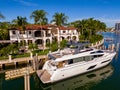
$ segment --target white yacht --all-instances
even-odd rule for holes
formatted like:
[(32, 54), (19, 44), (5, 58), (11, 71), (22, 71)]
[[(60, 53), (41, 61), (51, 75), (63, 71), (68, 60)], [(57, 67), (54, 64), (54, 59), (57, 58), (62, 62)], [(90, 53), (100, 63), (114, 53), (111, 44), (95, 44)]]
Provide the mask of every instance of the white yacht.
[(92, 71), (88, 73), (83, 74), (78, 76), (73, 77), (69, 79), (63, 80), (59, 82), (47, 85), (45, 85), (42, 83), (40, 83), (40, 85), (42, 89), (43, 90), (73, 90), (77, 88), (77, 90), (86, 90), (87, 87), (87, 90), (95, 85), (96, 85), (102, 81), (106, 79), (112, 75), (114, 71), (114, 67), (113, 69), (112, 65), (108, 65), (104, 67), (97, 70)]
[(38, 76), (43, 83), (51, 83), (55, 82), (68, 78), (72, 77), (76, 75), (82, 74), (88, 72), (102, 67), (107, 65), (111, 62), (113, 58), (116, 54), (116, 52), (112, 50), (101, 50), (93, 48), (85, 48), (81, 50), (77, 49), (76, 49), (67, 48), (63, 50), (59, 50), (55, 52), (49, 53), (48, 56), (50, 60), (46, 61), (42, 69), (43, 70), (38, 70), (37, 73)]

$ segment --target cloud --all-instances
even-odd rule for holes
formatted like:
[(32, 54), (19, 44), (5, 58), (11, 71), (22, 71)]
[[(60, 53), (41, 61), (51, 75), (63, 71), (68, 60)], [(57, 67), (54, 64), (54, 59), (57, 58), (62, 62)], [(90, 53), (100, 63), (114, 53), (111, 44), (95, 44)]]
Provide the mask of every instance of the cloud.
[(32, 0), (24, 1), (26, 0), (14, 0), (12, 1), (18, 2), (24, 5), (29, 6), (38, 6), (38, 4), (32, 2)]
[(109, 15), (104, 15), (104, 16), (96, 18), (94, 19), (97, 19), (101, 21), (106, 23), (108, 27), (109, 26), (114, 26), (116, 22), (117, 23), (120, 22), (120, 18), (118, 17), (110, 16), (109, 18)]
[(113, 19), (101, 18), (100, 20), (104, 22), (113, 23), (120, 22), (120, 19)]
[[(115, 25), (115, 23), (120, 23), (120, 18), (118, 17), (109, 17), (108, 15), (104, 15), (101, 17), (93, 17), (93, 18), (101, 21), (102, 22), (107, 23), (105, 24), (109, 27), (114, 27)], [(78, 18), (70, 21), (73, 21), (85, 19), (92, 18), (90, 17), (83, 17), (79, 18)]]

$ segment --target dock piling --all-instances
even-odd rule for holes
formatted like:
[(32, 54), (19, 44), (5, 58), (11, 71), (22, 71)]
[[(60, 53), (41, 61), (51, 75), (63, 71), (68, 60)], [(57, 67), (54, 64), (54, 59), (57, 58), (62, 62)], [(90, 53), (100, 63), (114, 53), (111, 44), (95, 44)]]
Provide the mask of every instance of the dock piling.
[(29, 70), (27, 68), (24, 76), (24, 87), (25, 89), (23, 90), (30, 90), (30, 79)]

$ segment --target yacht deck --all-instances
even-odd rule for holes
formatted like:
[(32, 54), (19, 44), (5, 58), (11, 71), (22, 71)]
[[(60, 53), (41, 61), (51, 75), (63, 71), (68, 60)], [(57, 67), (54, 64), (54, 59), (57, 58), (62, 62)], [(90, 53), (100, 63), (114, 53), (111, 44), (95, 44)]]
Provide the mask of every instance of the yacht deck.
[(37, 73), (38, 76), (43, 83), (50, 82), (50, 78), (51, 76), (48, 72), (47, 70), (38, 70)]
[(57, 58), (61, 58), (63, 56), (73, 54), (71, 51), (71, 53), (67, 53), (63, 52), (62, 53), (58, 53), (50, 54), (54, 57)]
[(63, 56), (67, 55), (71, 55), (75, 54), (80, 53), (91, 51), (94, 49), (89, 48), (88, 49), (80, 50), (74, 49), (70, 49), (62, 50), (52, 53), (49, 54), (50, 56), (56, 59), (57, 58), (61, 58)]

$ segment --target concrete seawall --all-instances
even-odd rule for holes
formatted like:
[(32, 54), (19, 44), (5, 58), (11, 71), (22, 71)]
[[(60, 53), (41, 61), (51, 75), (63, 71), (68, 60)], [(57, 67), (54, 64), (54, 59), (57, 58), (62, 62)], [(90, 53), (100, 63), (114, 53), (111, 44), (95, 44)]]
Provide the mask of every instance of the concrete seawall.
[(104, 41), (104, 39), (101, 40), (95, 43), (93, 43), (89, 46), (95, 48), (100, 46), (103, 45)]
[(6, 67), (11, 66), (15, 66), (16, 67), (21, 64), (29, 64), (33, 66), (33, 63), (43, 64), (45, 61), (43, 60), (46, 60), (47, 56), (45, 55), (41, 55), (43, 56), (36, 56), (32, 58), (29, 57), (19, 58), (12, 59), (8, 60), (10, 59), (6, 60), (0, 60), (0, 71), (3, 71)]

